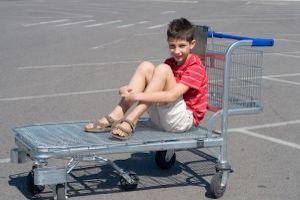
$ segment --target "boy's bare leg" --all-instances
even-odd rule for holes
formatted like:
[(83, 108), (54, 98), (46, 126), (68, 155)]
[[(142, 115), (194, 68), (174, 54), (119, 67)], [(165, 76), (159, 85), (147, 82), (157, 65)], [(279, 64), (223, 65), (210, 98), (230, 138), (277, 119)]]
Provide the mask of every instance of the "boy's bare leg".
[[(144, 61), (137, 68), (134, 74), (129, 82), (128, 87), (137, 92), (143, 92), (148, 84), (152, 78), (155, 67), (151, 62)], [(123, 97), (119, 102), (118, 104), (112, 111), (109, 115), (111, 117), (115, 120), (118, 120), (124, 117), (124, 115), (134, 102), (126, 101)], [(109, 123), (106, 118), (103, 117), (98, 121), (102, 124), (107, 124)], [(93, 128), (94, 124), (90, 123), (85, 126), (87, 129), (92, 128)]]
[[(166, 91), (169, 90), (176, 85), (176, 80), (170, 67), (171, 66), (169, 66), (165, 64), (161, 64), (155, 68), (152, 78), (148, 85), (146, 87), (145, 92)], [(127, 119), (131, 121), (136, 124), (138, 120), (151, 105), (151, 103), (147, 103), (141, 102), (127, 115)], [(112, 130), (112, 133), (117, 135), (124, 136), (122, 131), (120, 129), (116, 128)], [(120, 125), (125, 129), (130, 130), (130, 126), (128, 123), (124, 122)]]

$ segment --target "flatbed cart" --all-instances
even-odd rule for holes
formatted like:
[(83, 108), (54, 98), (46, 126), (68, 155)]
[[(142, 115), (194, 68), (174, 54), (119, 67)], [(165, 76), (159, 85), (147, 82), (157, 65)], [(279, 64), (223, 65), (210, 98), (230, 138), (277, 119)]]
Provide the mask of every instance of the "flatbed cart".
[[(101, 165), (111, 165), (120, 177), (120, 187), (125, 190), (136, 189), (139, 180), (137, 175), (126, 171), (117, 166), (114, 162), (99, 155), (110, 154), (144, 152), (155, 151), (155, 163), (162, 169), (170, 169), (176, 160), (175, 150), (181, 150), (216, 147), (216, 171), (210, 182), (212, 195), (216, 198), (221, 197), (225, 192), (231, 167), (228, 161), (228, 119), (231, 114), (247, 114), (256, 113), (262, 110), (261, 96), (262, 62), (262, 50), (254, 47), (263, 46), (273, 46), (274, 41), (270, 39), (251, 38), (225, 34), (211, 31), (205, 26), (196, 26), (196, 38), (197, 42), (196, 51), (200, 56), (206, 67), (209, 81), (209, 104), (208, 109), (212, 112), (205, 126), (193, 127), (190, 131), (180, 134), (160, 131), (152, 128), (151, 123), (147, 118), (140, 120), (132, 137), (125, 141), (112, 140), (110, 133), (93, 134), (84, 132), (83, 127), (86, 122), (76, 122), (30, 125), (14, 128), (16, 147), (11, 150), (11, 161), (19, 164), (28, 160), (33, 160), (33, 166), (27, 177), (27, 184), (30, 191), (34, 194), (42, 192), (45, 186), (49, 185), (53, 190), (54, 198), (60, 200), (66, 200), (66, 191), (67, 175), (82, 162), (92, 162)], [(47, 166), (50, 158), (61, 159), (70, 159), (66, 166)]]

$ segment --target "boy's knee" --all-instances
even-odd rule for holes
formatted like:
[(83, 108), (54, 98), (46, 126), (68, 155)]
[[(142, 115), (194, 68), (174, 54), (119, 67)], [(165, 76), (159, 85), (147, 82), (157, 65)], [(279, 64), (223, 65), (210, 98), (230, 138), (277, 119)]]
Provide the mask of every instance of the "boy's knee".
[(164, 75), (171, 73), (172, 71), (170, 66), (166, 64), (162, 64), (158, 65), (155, 69), (155, 73), (159, 74)]
[(155, 68), (155, 67), (151, 62), (147, 61), (144, 61), (139, 65), (138, 70), (140, 70), (145, 74), (152, 74)]

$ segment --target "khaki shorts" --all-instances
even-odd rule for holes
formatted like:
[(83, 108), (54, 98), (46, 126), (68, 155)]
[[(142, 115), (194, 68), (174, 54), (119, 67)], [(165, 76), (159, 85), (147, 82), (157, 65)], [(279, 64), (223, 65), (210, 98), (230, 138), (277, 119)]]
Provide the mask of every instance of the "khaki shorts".
[(148, 109), (148, 113), (151, 120), (151, 121), (156, 128), (164, 130), (170, 132), (183, 132), (189, 130), (193, 125), (193, 115), (192, 111), (188, 110), (185, 102), (182, 97), (177, 100), (177, 101), (170, 103), (160, 105), (156, 104), (154, 104)]

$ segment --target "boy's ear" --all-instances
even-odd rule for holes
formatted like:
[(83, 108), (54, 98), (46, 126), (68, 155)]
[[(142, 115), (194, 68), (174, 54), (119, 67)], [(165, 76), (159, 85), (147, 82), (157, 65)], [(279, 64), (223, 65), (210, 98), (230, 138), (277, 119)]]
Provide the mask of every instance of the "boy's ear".
[(196, 40), (192, 40), (190, 43), (190, 49), (193, 49), (194, 48), (196, 44)]

